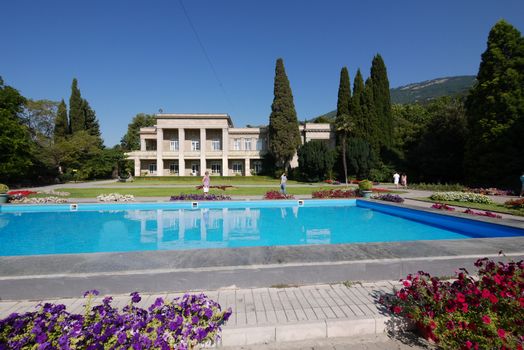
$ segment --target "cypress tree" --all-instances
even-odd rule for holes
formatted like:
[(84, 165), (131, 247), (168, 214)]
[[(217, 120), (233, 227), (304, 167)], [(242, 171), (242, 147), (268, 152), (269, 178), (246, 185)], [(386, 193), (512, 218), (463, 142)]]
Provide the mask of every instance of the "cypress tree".
[(376, 103), (376, 99), (374, 93), (375, 90), (373, 81), (370, 76), (366, 81), (362, 97), (362, 121), (363, 137), (371, 146), (374, 152), (378, 154), (381, 143), (382, 145), (381, 139), (383, 136), (383, 122), (378, 115)]
[(337, 133), (339, 137), (342, 156), (345, 182), (347, 186), (347, 165), (346, 158), (347, 136), (353, 129), (353, 124), (350, 119), (350, 104), (351, 94), (349, 73), (346, 67), (342, 67), (340, 74), (340, 79), (337, 104), (337, 110), (335, 122)]
[(468, 181), (473, 185), (490, 186), (494, 185), (508, 188), (517, 188), (519, 183), (518, 177), (524, 169), (524, 159), (522, 152), (524, 144), (524, 39), (519, 31), (506, 21), (500, 20), (491, 30), (488, 37), (486, 51), (482, 54), (477, 79), (477, 84), (471, 90), (466, 102), (466, 109), (468, 121), (469, 134), (466, 150), (465, 164)]
[(269, 120), (269, 150), (277, 162), (277, 165), (287, 168), (290, 162), (301, 142), (296, 113), (289, 81), (285, 71), (283, 60), (280, 57), (276, 62), (274, 86), (274, 99), (271, 108), (272, 111)]
[(85, 129), (85, 115), (83, 107), (83, 102), (80, 91), (77, 85), (77, 80), (78, 79), (74, 78), (72, 83), (71, 94), (69, 104), (69, 111), (70, 133), (72, 134)]
[(67, 115), (67, 107), (63, 99), (62, 99), (58, 107), (57, 114), (55, 121), (54, 134), (54, 138), (55, 142), (61, 138), (65, 138), (69, 133), (69, 127)]
[(364, 119), (363, 108), (365, 104), (364, 101), (364, 81), (360, 69), (358, 69), (354, 80), (353, 91), (353, 95), (351, 101), (351, 116), (354, 121), (355, 127), (353, 133), (352, 132), (353, 137), (367, 138), (366, 124)]
[(87, 132), (91, 135), (97, 137), (98, 141), (100, 147), (103, 147), (103, 141), (101, 135), (99, 123), (96, 117), (96, 113), (90, 106), (87, 100), (83, 99), (82, 102), (82, 108), (85, 118), (85, 123), (84, 127)]
[(391, 108), (389, 80), (388, 79), (386, 66), (380, 54), (378, 54), (372, 59), (371, 72), (371, 79), (373, 83), (373, 93), (376, 115), (380, 125), (379, 132), (379, 144), (389, 147), (392, 145), (393, 135), (393, 120)]

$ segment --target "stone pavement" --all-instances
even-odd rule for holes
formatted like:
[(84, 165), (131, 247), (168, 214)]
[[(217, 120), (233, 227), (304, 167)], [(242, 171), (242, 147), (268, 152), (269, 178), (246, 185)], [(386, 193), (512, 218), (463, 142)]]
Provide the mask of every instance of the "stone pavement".
[[(378, 341), (387, 345), (391, 343), (394, 348), (404, 349), (403, 345), (395, 341), (382, 338), (393, 324), (388, 313), (378, 302), (381, 295), (392, 292), (397, 282), (382, 281), (370, 283), (345, 283), (298, 286), (276, 286), (268, 288), (256, 288), (244, 289), (230, 288), (204, 292), (212, 299), (218, 301), (223, 308), (231, 307), (233, 313), (222, 334), (222, 347), (235, 347), (259, 344), (283, 343), (300, 341), (323, 340), (344, 337), (379, 337)], [(14, 312), (21, 313), (33, 310), (38, 301), (0, 301), (0, 319)], [(83, 311), (84, 299), (80, 298), (45, 300), (51, 302), (66, 305), (69, 312), (78, 313)], [(182, 295), (181, 293), (162, 293), (158, 294), (142, 294), (142, 301), (137, 305), (146, 309), (158, 297), (169, 299)], [(129, 295), (118, 295), (114, 297), (113, 306), (121, 308), (129, 302)], [(338, 345), (326, 345), (327, 343), (317, 348), (322, 349), (339, 349)], [(358, 349), (376, 349), (366, 345)], [(94, 300), (94, 304), (102, 302), (100, 297)]]

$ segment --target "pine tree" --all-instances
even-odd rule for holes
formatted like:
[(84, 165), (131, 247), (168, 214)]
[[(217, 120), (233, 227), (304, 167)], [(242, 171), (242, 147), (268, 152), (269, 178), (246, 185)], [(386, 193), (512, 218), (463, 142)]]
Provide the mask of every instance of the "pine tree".
[(351, 123), (350, 110), (350, 104), (351, 94), (349, 73), (348, 72), (347, 67), (342, 67), (340, 74), (340, 79), (337, 104), (337, 110), (335, 122), (337, 133), (339, 137), (342, 156), (345, 182), (347, 186), (348, 180), (346, 156), (347, 136), (353, 129), (353, 123)]
[(352, 137), (359, 137), (364, 139), (367, 137), (366, 124), (364, 119), (364, 115), (363, 108), (365, 104), (364, 99), (364, 81), (360, 69), (358, 69), (354, 80), (353, 91), (353, 95), (351, 101), (351, 116), (354, 121), (355, 125), (354, 131), (352, 133)]
[(481, 61), (477, 77), (477, 83), (471, 90), (466, 103), (469, 133), (465, 159), (466, 175), (471, 185), (491, 186), (495, 185), (507, 188), (516, 188), (518, 184), (518, 177), (524, 169), (524, 158), (522, 154), (524, 145), (524, 39), (516, 28), (502, 19), (491, 30), (488, 37), (487, 48), (481, 57)]
[(72, 83), (71, 94), (69, 104), (69, 111), (70, 133), (72, 134), (85, 129), (85, 115), (83, 107), (83, 102), (80, 91), (77, 85), (78, 83), (76, 78), (74, 78)]
[(84, 128), (89, 134), (98, 138), (99, 142), (99, 147), (102, 148), (103, 146), (103, 141), (101, 135), (99, 123), (97, 119), (95, 111), (91, 108), (87, 100), (83, 99), (82, 102), (82, 108), (85, 118), (85, 123)]
[(276, 160), (278, 165), (287, 168), (290, 162), (301, 142), (296, 113), (289, 81), (284, 68), (283, 60), (280, 57), (276, 62), (274, 86), (274, 99), (271, 107), (272, 111), (269, 119), (269, 150)]
[(372, 59), (371, 74), (371, 79), (373, 83), (373, 92), (376, 115), (380, 125), (379, 134), (379, 144), (388, 147), (392, 146), (393, 134), (393, 120), (392, 116), (389, 83), (386, 66), (380, 54), (378, 54)]
[(67, 115), (67, 107), (64, 100), (62, 99), (58, 107), (57, 114), (55, 121), (54, 133), (54, 137), (55, 143), (59, 138), (64, 138), (68, 135), (70, 130)]

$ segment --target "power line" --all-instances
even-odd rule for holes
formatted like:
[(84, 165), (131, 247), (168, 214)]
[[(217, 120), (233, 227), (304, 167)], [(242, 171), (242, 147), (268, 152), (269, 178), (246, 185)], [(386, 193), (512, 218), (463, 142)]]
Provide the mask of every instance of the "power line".
[(201, 49), (220, 87), (228, 104), (231, 109), (235, 109), (222, 82), (211, 60), (196, 29), (191, 20), (182, 0), (179, 0), (180, 5), (187, 20), (192, 30)]

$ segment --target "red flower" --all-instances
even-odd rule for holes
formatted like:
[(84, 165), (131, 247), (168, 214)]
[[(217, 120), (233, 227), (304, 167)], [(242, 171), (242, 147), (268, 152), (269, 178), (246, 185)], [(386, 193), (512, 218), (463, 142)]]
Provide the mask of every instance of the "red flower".
[(403, 284), (405, 287), (409, 287), (411, 284), (411, 282), (407, 280), (405, 280), (404, 279)]
[(494, 295), (492, 293), (489, 298), (491, 302), (492, 303), (494, 304), (498, 302), (498, 298)]
[(456, 301), (460, 303), (464, 303), (465, 302), (465, 298), (464, 294), (463, 294), (459, 292), (458, 294), (457, 292), (457, 296)]
[(462, 306), (462, 310), (465, 314), (468, 310), (468, 305), (467, 303), (463, 303)]
[(486, 324), (490, 324), (491, 322), (491, 320), (489, 316), (485, 315), (483, 316), (482, 317), (482, 321)]
[(473, 345), (473, 344), (472, 342), (468, 340), (469, 341), (466, 341), (465, 345), (467, 349), (471, 349)]
[(498, 329), (497, 334), (498, 332), (498, 336), (502, 339), (504, 339), (506, 335), (506, 332), (502, 329)]
[(437, 327), (436, 323), (432, 320), (429, 322), (429, 326), (431, 330), (435, 329)]
[(393, 311), (395, 314), (399, 314), (402, 310), (403, 309), (399, 306), (395, 306), (393, 307)]
[(485, 289), (483, 290), (482, 291), (482, 298), (489, 298), (491, 295), (490, 291), (486, 289)]

